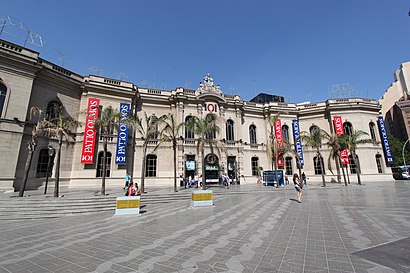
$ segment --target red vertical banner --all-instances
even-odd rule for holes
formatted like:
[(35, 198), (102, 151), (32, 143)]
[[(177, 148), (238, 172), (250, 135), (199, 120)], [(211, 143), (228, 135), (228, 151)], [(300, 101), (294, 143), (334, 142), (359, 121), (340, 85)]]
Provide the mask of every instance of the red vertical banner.
[[(340, 116), (334, 116), (334, 123), (335, 133), (338, 135), (344, 134), (344, 131), (342, 117)], [(343, 165), (345, 165), (349, 164), (348, 149), (346, 149), (340, 152), (340, 154), (341, 160)]]
[[(279, 119), (275, 122), (274, 127), (275, 131), (275, 135), (277, 142), (278, 147), (284, 146), (283, 145), (282, 132), (281, 120)], [(283, 167), (284, 165), (283, 158), (282, 160), (282, 156), (278, 151), (278, 166)]]
[(94, 125), (96, 120), (98, 116), (100, 100), (95, 98), (88, 98), (88, 104), (86, 120), (84, 135), (82, 150), (81, 159), (81, 164), (93, 164), (94, 160), (94, 155), (96, 136), (96, 130)]

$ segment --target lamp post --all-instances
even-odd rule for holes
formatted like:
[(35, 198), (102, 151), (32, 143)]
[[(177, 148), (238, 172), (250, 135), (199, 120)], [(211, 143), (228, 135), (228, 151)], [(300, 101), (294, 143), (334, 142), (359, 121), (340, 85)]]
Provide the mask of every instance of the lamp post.
[(406, 163), (404, 153), (405, 148), (407, 143), (409, 142), (410, 138), (408, 138), (404, 144), (402, 149), (402, 153), (403, 161), (404, 166), (406, 166)]
[(46, 174), (46, 181), (45, 185), (44, 194), (46, 194), (47, 190), (49, 175), (49, 171), (52, 157), (54, 156), (55, 150), (50, 144), (48, 147), (48, 156), (49, 154), (48, 160)]

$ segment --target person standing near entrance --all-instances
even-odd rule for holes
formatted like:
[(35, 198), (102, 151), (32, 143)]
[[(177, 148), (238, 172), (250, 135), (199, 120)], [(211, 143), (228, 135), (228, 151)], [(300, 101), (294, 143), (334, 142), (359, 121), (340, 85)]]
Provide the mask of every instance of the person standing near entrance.
[(297, 173), (296, 172), (293, 176), (293, 180), (297, 194), (298, 202), (301, 203), (302, 193), (303, 183), (300, 179)]
[(129, 174), (127, 173), (125, 177), (125, 185), (123, 189), (125, 189), (129, 187), (129, 185), (131, 178)]

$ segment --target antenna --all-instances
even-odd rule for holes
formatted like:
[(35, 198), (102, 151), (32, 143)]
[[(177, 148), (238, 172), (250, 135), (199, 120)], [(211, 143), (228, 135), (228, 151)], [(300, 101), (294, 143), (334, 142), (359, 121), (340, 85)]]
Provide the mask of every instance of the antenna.
[(231, 95), (234, 95), (235, 90), (236, 90), (234, 86), (232, 85), (230, 85), (229, 90), (231, 93)]
[(127, 79), (128, 78), (128, 74), (125, 72), (119, 72), (117, 77), (122, 81), (123, 79)]
[(58, 59), (61, 61), (61, 67), (64, 67), (67, 61), (66, 56), (59, 50), (55, 48), (55, 49), (60, 56)]
[(98, 68), (94, 66), (88, 68), (89, 70), (94, 72), (94, 73), (98, 75), (96, 76), (100, 76), (100, 75), (103, 71), (103, 70)]

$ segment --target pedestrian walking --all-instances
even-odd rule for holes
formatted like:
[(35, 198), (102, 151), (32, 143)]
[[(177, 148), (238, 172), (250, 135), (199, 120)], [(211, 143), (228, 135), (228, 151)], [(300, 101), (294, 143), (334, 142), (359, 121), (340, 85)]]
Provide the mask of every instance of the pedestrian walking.
[(303, 184), (306, 185), (307, 185), (306, 176), (304, 172), (302, 172), (301, 176)]
[(125, 185), (123, 189), (125, 189), (129, 187), (130, 179), (131, 181), (131, 177), (128, 173), (126, 174), (124, 180), (125, 178)]
[(296, 172), (293, 176), (293, 180), (297, 194), (298, 202), (301, 203), (302, 193), (303, 183), (300, 179), (297, 173)]

